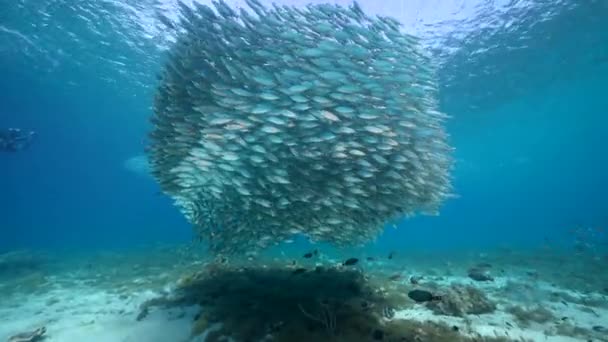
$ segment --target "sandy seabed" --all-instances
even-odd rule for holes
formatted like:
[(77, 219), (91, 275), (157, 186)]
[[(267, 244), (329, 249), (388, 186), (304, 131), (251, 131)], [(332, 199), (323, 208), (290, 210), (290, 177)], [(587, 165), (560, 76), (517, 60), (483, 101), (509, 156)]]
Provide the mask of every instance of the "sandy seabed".
[[(57, 269), (35, 267), (10, 278), (0, 278), (0, 342), (6, 341), (15, 334), (45, 326), (47, 330), (45, 341), (50, 342), (200, 342), (205, 340), (205, 334), (191, 337), (193, 321), (202, 308), (195, 306), (154, 309), (143, 319), (137, 320), (143, 303), (171, 290), (171, 284), (183, 273), (200, 267), (203, 262), (195, 256), (185, 256), (176, 249), (166, 248), (152, 259), (144, 254), (123, 256), (118, 253), (111, 253), (89, 258), (79, 258)], [(608, 303), (606, 294), (569, 272), (573, 280), (560, 283), (550, 277), (559, 277), (558, 271), (566, 272), (564, 264), (559, 268), (551, 267), (547, 258), (534, 269), (534, 276), (530, 276), (531, 265), (500, 263), (505, 257), (485, 258), (484, 262), (491, 262), (495, 276), (493, 281), (480, 282), (467, 278), (465, 269), (475, 257), (449, 258), (450, 262), (427, 263), (416, 262), (416, 256), (401, 255), (397, 260), (362, 263), (360, 269), (386, 267), (388, 273), (397, 271), (409, 275), (414, 275), (433, 282), (434, 286), (448, 286), (455, 284), (475, 286), (496, 304), (496, 311), (489, 313), (461, 317), (438, 315), (424, 305), (413, 303), (405, 308), (398, 308), (392, 319), (441, 322), (451, 326), (467, 326), (467, 331), (487, 337), (503, 336), (513, 340), (550, 341), (608, 341)], [(541, 307), (551, 313), (551, 317), (540, 322), (521, 323), (510, 310), (514, 304), (530, 307)], [(566, 323), (579, 330), (577, 334), (565, 335), (558, 325)], [(409, 276), (405, 276), (397, 280), (412, 287)], [(576, 288), (577, 281), (589, 284), (589, 288)], [(552, 275), (546, 280), (542, 279), (542, 275), (551, 269)], [(327, 258), (326, 262), (340, 262), (335, 259)], [(154, 260), (164, 260), (159, 265)], [(605, 276), (596, 274), (595, 279)]]

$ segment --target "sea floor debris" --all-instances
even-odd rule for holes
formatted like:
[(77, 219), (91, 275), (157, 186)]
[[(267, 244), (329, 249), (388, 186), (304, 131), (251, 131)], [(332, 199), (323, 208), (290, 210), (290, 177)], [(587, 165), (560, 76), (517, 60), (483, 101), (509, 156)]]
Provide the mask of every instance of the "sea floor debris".
[(375, 341), (507, 341), (508, 339), (464, 335), (452, 327), (438, 322), (421, 322), (403, 319), (395, 319), (386, 313), (411, 305), (404, 296), (405, 286), (382, 286), (358, 270), (339, 268), (315, 268), (303, 273), (294, 273), (292, 268), (279, 265), (269, 265), (261, 267), (250, 267), (210, 264), (206, 270), (180, 279), (176, 288), (172, 293), (148, 301), (142, 304), (141, 312), (149, 312), (151, 307), (167, 308), (199, 304), (201, 309), (194, 322), (192, 331), (193, 337), (202, 334), (211, 326), (219, 324), (222, 328), (214, 329), (213, 334), (206, 337), (205, 341), (220, 341), (225, 338), (237, 341)]

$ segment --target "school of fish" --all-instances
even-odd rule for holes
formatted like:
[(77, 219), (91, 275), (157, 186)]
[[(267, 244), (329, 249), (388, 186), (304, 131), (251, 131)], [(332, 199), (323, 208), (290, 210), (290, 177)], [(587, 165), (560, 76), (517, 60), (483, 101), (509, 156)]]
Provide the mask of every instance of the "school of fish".
[(450, 173), (453, 161), (444, 122), (447, 116), (438, 109), (437, 86), (433, 64), (415, 37), (401, 32), (399, 22), (389, 17), (369, 17), (356, 2), (347, 7), (326, 4), (301, 7), (281, 6), (265, 7), (256, 0), (247, 0), (248, 9), (235, 10), (222, 1), (213, 1), (214, 8), (196, 3), (191, 7), (181, 4), (177, 39), (169, 54), (156, 95), (148, 155), (152, 174), (194, 227), (196, 234), (207, 242), (211, 251), (226, 254), (263, 249), (302, 234), (314, 241), (325, 241), (340, 246), (364, 243), (378, 236), (387, 221), (418, 213), (436, 213), (442, 203), (452, 192)]

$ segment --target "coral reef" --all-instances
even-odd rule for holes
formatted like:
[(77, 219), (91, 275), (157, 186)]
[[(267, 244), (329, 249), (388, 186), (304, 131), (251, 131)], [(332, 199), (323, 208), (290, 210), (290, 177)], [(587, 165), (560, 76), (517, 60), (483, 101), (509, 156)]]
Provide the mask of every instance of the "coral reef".
[[(365, 276), (359, 271), (343, 267), (318, 267), (300, 272), (294, 272), (301, 269), (275, 265), (250, 267), (210, 263), (202, 271), (184, 276), (170, 294), (142, 303), (141, 311), (146, 313), (154, 307), (170, 307), (200, 304), (201, 310), (195, 319), (192, 329), (192, 336), (202, 335), (209, 327), (221, 324), (221, 329), (206, 335), (205, 341), (219, 341), (226, 337), (239, 341), (254, 341), (272, 337), (272, 341), (353, 341), (508, 341), (504, 339), (488, 339), (466, 336), (453, 327), (437, 323), (392, 319), (391, 312), (411, 303), (404, 294), (405, 287), (396, 285), (385, 277)], [(493, 307), (483, 296), (467, 287), (453, 286), (450, 291), (456, 299), (451, 299), (450, 305), (458, 305), (458, 312), (471, 313), (485, 312)]]
[(441, 296), (441, 300), (428, 302), (427, 307), (432, 310), (435, 314), (462, 317), (468, 314), (479, 314), (490, 313), (496, 310), (496, 305), (488, 299), (486, 295), (480, 290), (472, 286), (468, 286), (457, 284), (452, 284), (448, 290)]
[[(334, 336), (341, 331), (340, 324), (354, 316), (362, 316), (362, 320), (379, 321), (381, 317), (381, 308), (389, 303), (378, 292), (368, 287), (362, 274), (356, 271), (333, 268), (324, 269), (320, 268), (297, 274), (292, 268), (249, 268), (210, 264), (203, 272), (181, 278), (174, 294), (149, 301), (142, 306), (142, 313), (154, 306), (166, 307), (193, 304), (200, 304), (203, 308), (196, 325), (212, 322), (223, 322), (225, 332), (233, 332), (239, 341), (247, 337), (261, 338), (270, 333), (277, 333), (283, 326), (293, 330), (304, 329), (320, 336)], [(192, 332), (200, 332), (199, 328)]]

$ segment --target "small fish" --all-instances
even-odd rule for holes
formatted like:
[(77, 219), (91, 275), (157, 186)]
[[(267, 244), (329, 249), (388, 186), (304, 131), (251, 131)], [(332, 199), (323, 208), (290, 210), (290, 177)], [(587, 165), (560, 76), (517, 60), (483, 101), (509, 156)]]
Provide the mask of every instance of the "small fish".
[(237, 88), (232, 88), (231, 91), (232, 92), (237, 95), (247, 97), (252, 96), (253, 94), (243, 89)]
[(395, 252), (393, 251), (391, 251), (388, 256), (389, 261), (391, 258), (392, 260), (395, 255)]
[(468, 277), (476, 281), (484, 282), (485, 281), (493, 281), (494, 279), (485, 269), (475, 268), (470, 268), (468, 272)]
[(280, 132), (281, 131), (277, 128), (276, 127), (267, 125), (268, 126), (263, 126), (261, 129), (262, 132), (270, 134), (275, 134)]
[(326, 71), (321, 73), (320, 72), (320, 76), (325, 79), (330, 80), (337, 80), (346, 78), (346, 75), (336, 71)]
[(435, 295), (430, 292), (429, 291), (416, 289), (408, 292), (408, 297), (418, 303), (428, 302), (433, 301), (438, 301), (442, 299), (442, 297), (440, 296)]
[(384, 307), (382, 310), (382, 314), (385, 318), (390, 319), (392, 319), (393, 318), (395, 314), (395, 310), (391, 307)]
[(356, 258), (350, 258), (343, 262), (344, 267), (345, 266), (351, 266), (357, 264), (359, 260)]
[(278, 100), (280, 97), (273, 93), (269, 93), (269, 92), (267, 93), (262, 93), (259, 95), (262, 99), (271, 101)]
[[(213, 1), (215, 9), (199, 4), (193, 7), (181, 6), (184, 30), (161, 73), (149, 150), (149, 162), (154, 176), (165, 194), (173, 199), (201, 239), (208, 240), (210, 249), (232, 255), (248, 250), (267, 248), (290, 239), (292, 230), (315, 241), (342, 244), (373, 239), (381, 225), (396, 213), (412, 214), (425, 208), (437, 208), (451, 194), (450, 171), (452, 162), (442, 121), (446, 116), (439, 111), (435, 93), (438, 86), (431, 65), (420, 49), (418, 40), (401, 33), (397, 21), (365, 15), (356, 4), (350, 7), (315, 5), (304, 7), (278, 6), (266, 9), (259, 0), (246, 0), (253, 13), (229, 8), (224, 1)], [(277, 42), (252, 51), (250, 37)], [(305, 259), (315, 260), (315, 252), (306, 249)], [(600, 234), (594, 229), (576, 234)], [(201, 43), (200, 36), (205, 36), (210, 44)], [(375, 260), (387, 260), (383, 252)], [(343, 265), (356, 265), (355, 259)], [(303, 265), (289, 268), (288, 273)]]
[(302, 51), (301, 52), (303, 56), (310, 57), (319, 57), (323, 55), (324, 53), (324, 51), (320, 49), (314, 48), (310, 48)]
[(343, 106), (339, 106), (335, 108), (336, 111), (341, 114), (346, 114), (353, 113), (354, 111), (354, 109), (349, 107)]
[(376, 260), (375, 257), (367, 257), (366, 260), (369, 261), (375, 261)]
[(415, 285), (419, 284), (423, 277), (421, 276), (411, 276), (410, 279), (410, 283), (414, 285)]
[(337, 116), (331, 112), (326, 110), (323, 110), (321, 116), (322, 114), (322, 117), (329, 121), (336, 122), (336, 121), (340, 121), (339, 117)]
[(586, 306), (587, 311), (591, 313), (597, 317), (601, 317), (596, 311), (591, 308), (587, 307)]

